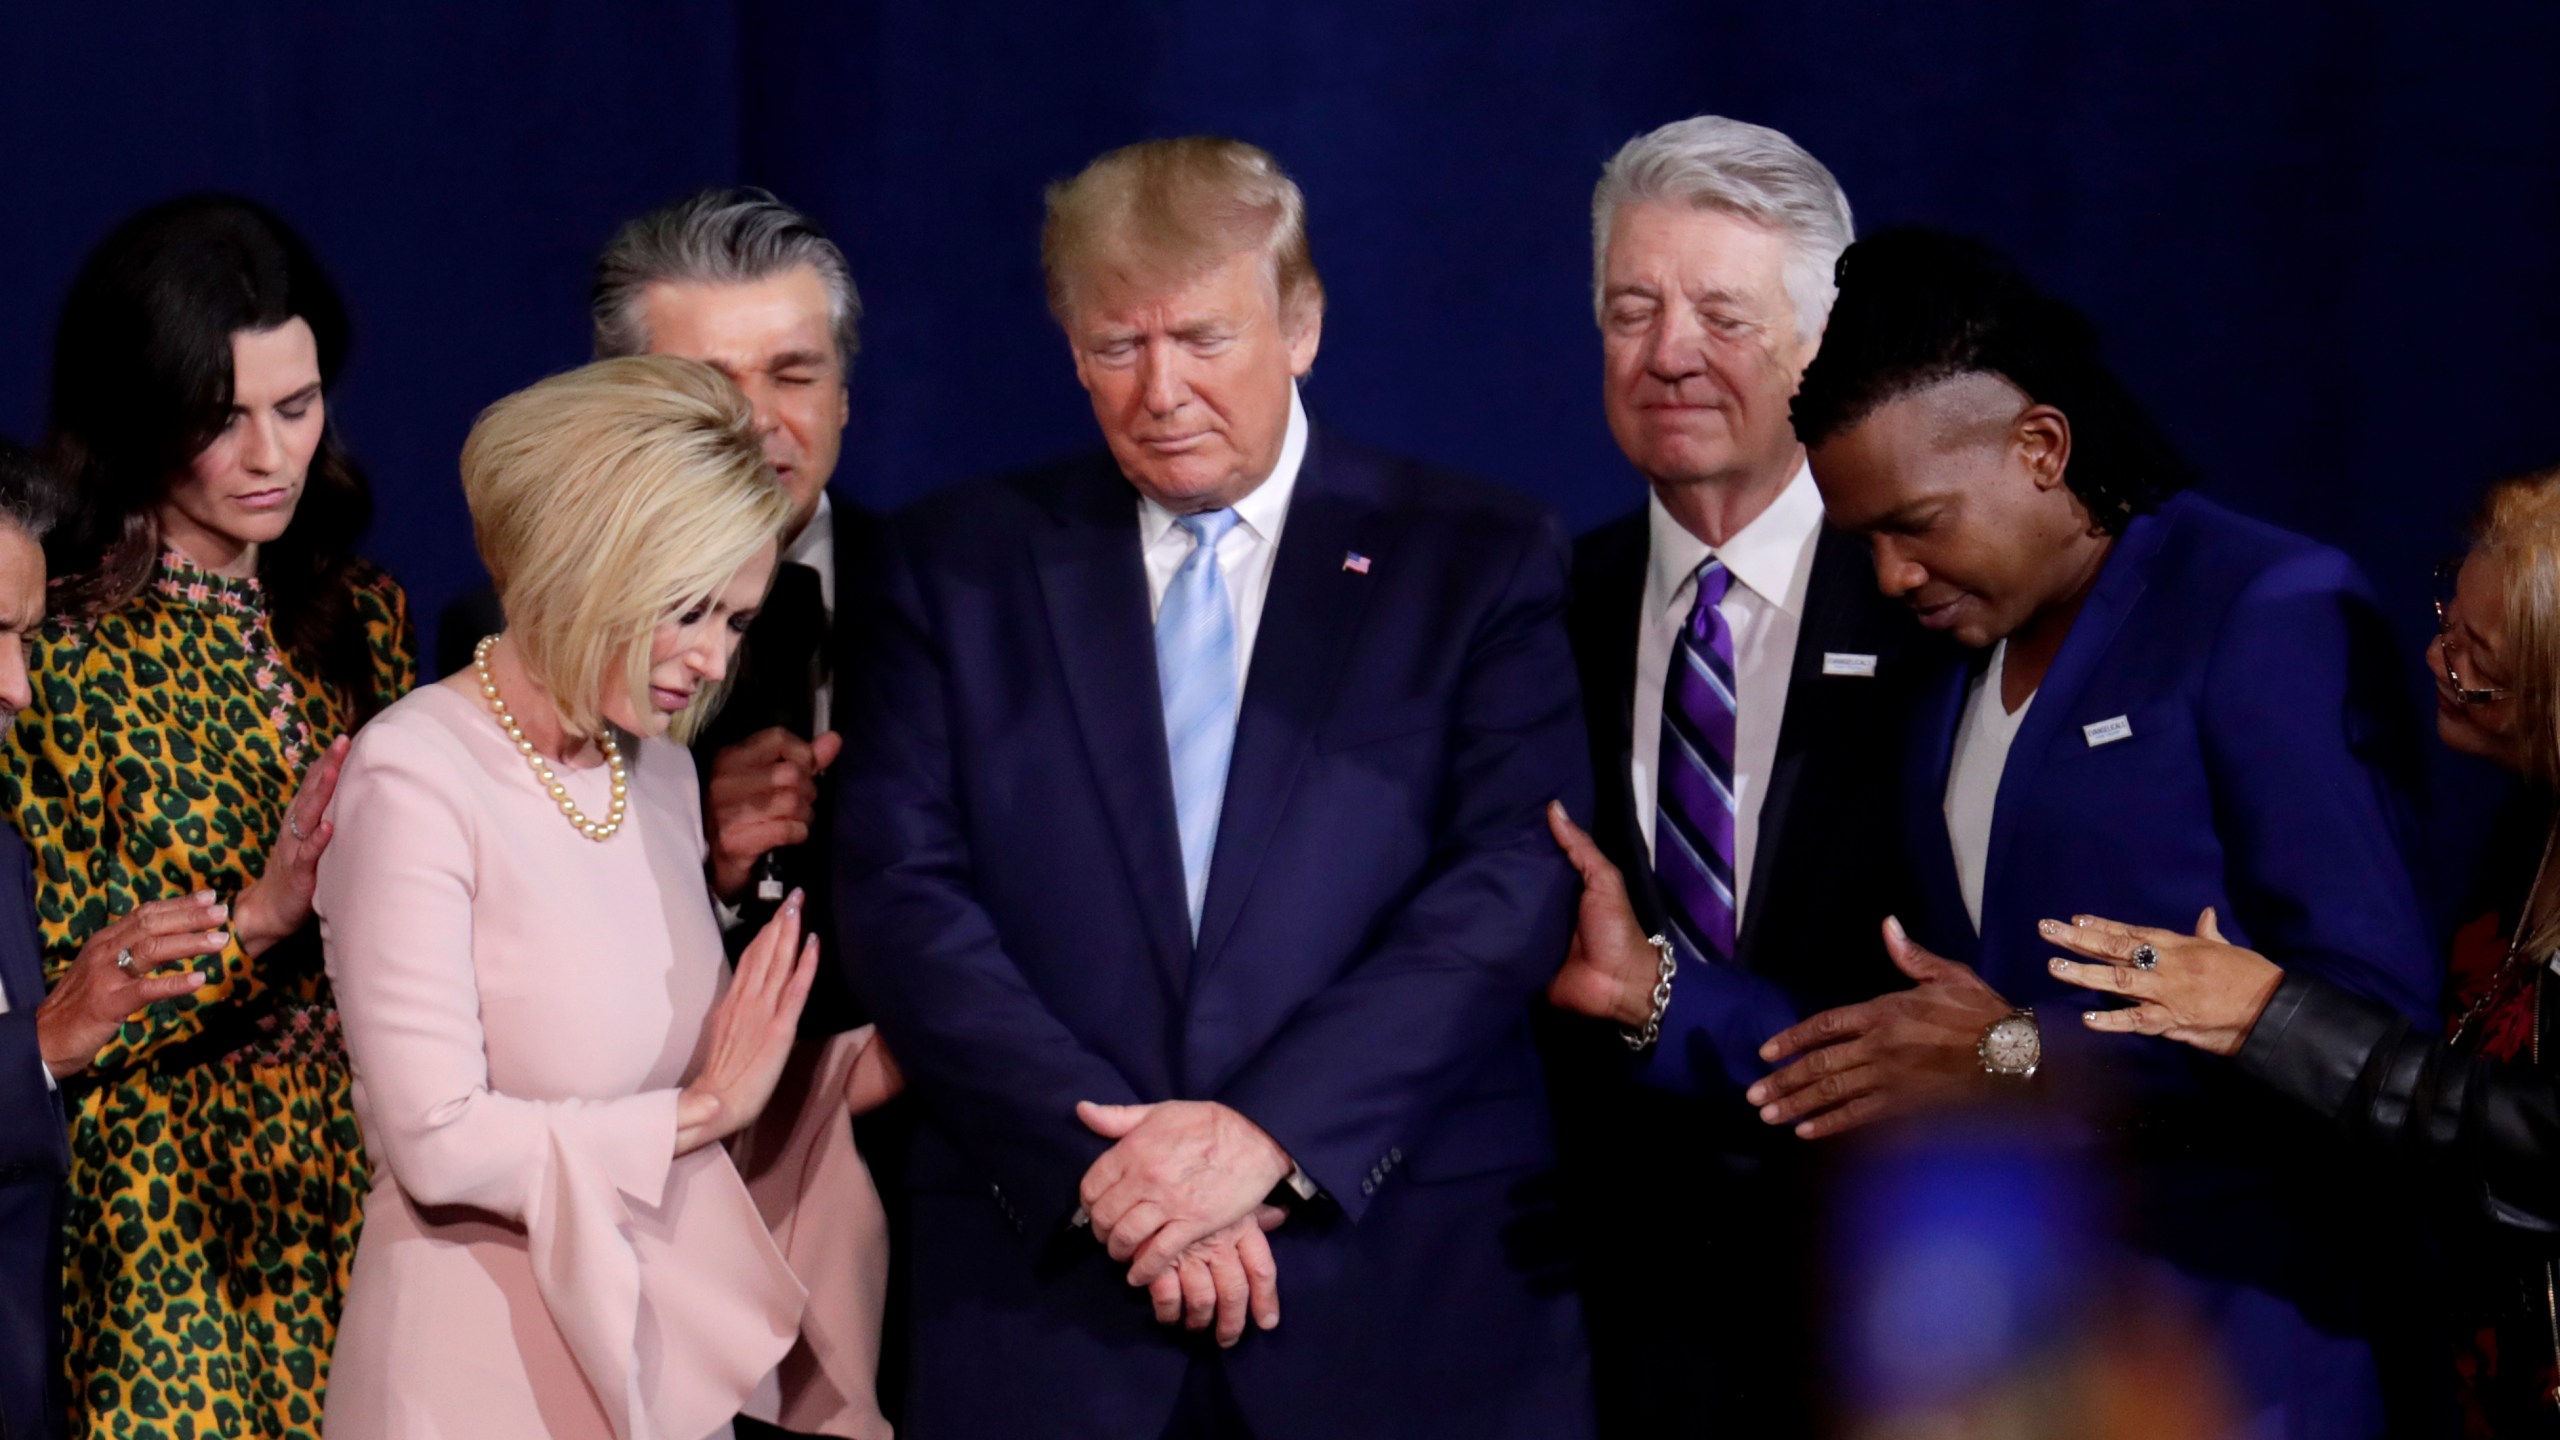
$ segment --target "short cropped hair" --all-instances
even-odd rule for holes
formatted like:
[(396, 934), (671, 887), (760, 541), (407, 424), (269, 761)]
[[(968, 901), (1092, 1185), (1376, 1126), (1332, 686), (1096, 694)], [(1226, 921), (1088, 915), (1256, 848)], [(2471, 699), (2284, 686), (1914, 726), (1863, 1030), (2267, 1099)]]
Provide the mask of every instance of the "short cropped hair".
[(0, 437), (0, 525), (13, 529), (40, 546), (49, 538), (62, 513), (62, 495), (53, 475), (31, 450), (5, 437)]
[[(714, 595), (760, 548), (777, 543), (791, 515), (791, 502), (763, 455), (749, 404), (734, 385), (709, 365), (670, 356), (608, 359), (556, 376), (499, 400), (481, 414), (465, 442), (460, 469), (479, 553), (494, 582), (516, 653), (553, 702), (572, 735), (600, 734), (604, 699), (620, 688), (646, 714), (650, 642), (658, 624)], [(718, 707), (725, 684), (678, 715), (672, 733), (688, 740)]]
[(843, 253), (812, 219), (758, 187), (710, 188), (626, 222), (599, 257), (590, 298), (595, 354), (599, 359), (646, 354), (650, 345), (644, 302), (646, 288), (657, 283), (743, 284), (762, 280), (804, 265), (816, 271), (828, 296), (830, 325), (841, 370), (849, 376), (859, 347), (860, 298)]
[(1824, 340), (1791, 404), (1798, 440), (1815, 447), (1854, 427), (1879, 408), (1944, 381), (1971, 374), (1997, 375), (2036, 402), (2063, 412), (2073, 437), (2064, 479), (2099, 528), (2112, 535), (2192, 481), (2191, 468), (2104, 359), (2096, 328), (2076, 308), (2038, 288), (2004, 257), (1975, 239), (1917, 227), (1888, 230), (1853, 244), (1839, 262), (1839, 291)]
[(1788, 243), (1784, 282), (1796, 312), (1799, 339), (1820, 334), (1834, 297), (1833, 271), (1838, 258), (1855, 238), (1850, 202), (1830, 171), (1786, 134), (1763, 126), (1709, 114), (1675, 122), (1629, 140), (1606, 165), (1594, 193), (1592, 217), (1594, 313), (1601, 314), (1608, 247), (1616, 215), (1631, 204), (1656, 203), (1722, 211), (1748, 219), (1777, 232)]
[(1050, 309), (1062, 324), (1068, 319), (1075, 281), (1105, 257), (1155, 279), (1189, 280), (1240, 253), (1259, 251), (1266, 257), (1282, 315), (1322, 309), (1323, 289), (1310, 254), (1303, 193), (1267, 151), (1245, 142), (1210, 135), (1141, 142), (1105, 153), (1072, 178), (1048, 186), (1041, 257)]

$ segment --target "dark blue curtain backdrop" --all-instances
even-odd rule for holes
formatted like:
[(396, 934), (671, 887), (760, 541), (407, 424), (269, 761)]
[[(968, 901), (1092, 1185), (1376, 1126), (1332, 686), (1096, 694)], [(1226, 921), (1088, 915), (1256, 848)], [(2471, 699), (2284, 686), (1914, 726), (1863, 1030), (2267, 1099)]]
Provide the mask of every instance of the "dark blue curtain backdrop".
[[(479, 406), (584, 354), (586, 266), (619, 217), (707, 182), (761, 182), (820, 217), (845, 243), (870, 308), (841, 483), (877, 505), (1089, 442), (1090, 422), (1042, 303), (1035, 256), (1040, 186), (1110, 146), (1145, 136), (1219, 130), (1268, 145), (1304, 182), (1331, 309), (1309, 403), (1346, 431), (1522, 487), (1587, 525), (1640, 496), (1601, 423), (1588, 289), (1587, 197), (1601, 161), (1631, 133), (1709, 109), (1783, 127), (1836, 169), (1866, 226), (1921, 220), (1983, 233), (2096, 314), (2122, 367), (2202, 465), (2213, 494), (2357, 553), (2422, 640), (2425, 574), (2484, 480), (2560, 457), (2560, 5), (2056, 1), (1488, 4), (1478, 0), (1103, 0), (1085, 4), (530, 0), (500, 6), (7, 2), (0, 25), (0, 429), (37, 428), (52, 317), (80, 255), (122, 213), (179, 189), (226, 186), (267, 199), (305, 228), (352, 298), (359, 347), (334, 405), (381, 498), (372, 552), (409, 584), (422, 619), (477, 576), (452, 461)], [(2450, 854), (2478, 801), (2478, 777), (2447, 767)]]

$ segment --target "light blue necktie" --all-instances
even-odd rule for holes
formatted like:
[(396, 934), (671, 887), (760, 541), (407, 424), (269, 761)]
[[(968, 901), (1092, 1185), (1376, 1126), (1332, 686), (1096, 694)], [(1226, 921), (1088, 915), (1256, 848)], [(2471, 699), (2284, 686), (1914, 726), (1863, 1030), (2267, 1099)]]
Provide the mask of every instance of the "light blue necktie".
[(1197, 938), (1236, 730), (1239, 686), (1234, 615), (1217, 554), (1218, 542), (1239, 520), (1231, 509), (1178, 517), (1176, 523), (1191, 535), (1194, 547), (1170, 581), (1159, 610), (1155, 634), (1160, 687), (1192, 931)]

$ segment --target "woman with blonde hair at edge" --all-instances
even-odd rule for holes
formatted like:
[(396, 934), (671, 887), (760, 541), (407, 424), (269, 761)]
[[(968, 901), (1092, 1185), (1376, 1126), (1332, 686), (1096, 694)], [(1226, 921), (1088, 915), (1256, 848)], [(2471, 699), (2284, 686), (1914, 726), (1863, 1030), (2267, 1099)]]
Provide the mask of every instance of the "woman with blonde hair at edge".
[(794, 1058), (793, 1031), (818, 958), (793, 895), (729, 972), (705, 881), (698, 779), (682, 740), (717, 707), (731, 657), (771, 579), (790, 502), (762, 457), (748, 406), (728, 380), (697, 362), (656, 357), (608, 360), (547, 380), (491, 406), (467, 439), (460, 465), (480, 551), (499, 592), (509, 629), (480, 643), (472, 667), (391, 707), (360, 737), (346, 763), (318, 894), (329, 973), (340, 997), (374, 1192), (342, 1323), (325, 1423), (332, 1440), (499, 1435), (679, 1440), (725, 1435), (741, 1411), (801, 1431), (871, 1440), (889, 1434), (873, 1395), (887, 1252), (882, 1210), (845, 1118), (895, 1091), (896, 1070), (867, 1027)]

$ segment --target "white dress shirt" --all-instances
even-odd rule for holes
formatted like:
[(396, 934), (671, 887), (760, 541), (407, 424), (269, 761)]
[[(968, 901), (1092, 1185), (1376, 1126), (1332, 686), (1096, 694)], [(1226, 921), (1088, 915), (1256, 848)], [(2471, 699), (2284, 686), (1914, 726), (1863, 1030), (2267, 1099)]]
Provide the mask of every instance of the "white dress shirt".
[[(779, 557), (782, 562), (805, 564), (816, 572), (829, 633), (831, 635), (835, 608), (835, 538), (830, 497), (822, 490), (819, 504), (808, 523)], [(812, 715), (813, 733), (825, 733), (830, 727), (833, 684), (820, 684), (815, 691)]]
[(1808, 467), (1801, 467), (1774, 502), (1720, 547), (1710, 547), (1675, 521), (1657, 496), (1649, 502), (1649, 559), (1638, 640), (1631, 741), (1631, 784), (1648, 857), (1654, 847), (1659, 749), (1665, 681), (1678, 638), (1696, 600), (1696, 571), (1712, 554), (1721, 558), (1734, 580), (1717, 607), (1733, 638), (1737, 707), (1733, 786), (1736, 805), (1736, 925), (1750, 891), (1762, 807), (1776, 755), (1809, 580), (1825, 512)]
[(2006, 640), (1996, 645), (1983, 675), (1972, 681), (1959, 726), (1943, 806), (1961, 894), (1969, 916), (1979, 935), (1989, 846), (1998, 792), (2009, 753), (2034, 699), (2032, 692), (2015, 712), (2007, 712), (2002, 696)]
[[(1243, 690), (1291, 497), (1308, 445), (1308, 421), (1293, 384), (1288, 421), (1282, 449), (1271, 475), (1232, 507), (1241, 523), (1229, 528), (1219, 542), (1217, 555), (1232, 607), (1239, 695)], [(1139, 501), (1140, 536), (1153, 616), (1159, 614), (1167, 588), (1194, 546), (1189, 533), (1178, 526), (1176, 514), (1153, 499), (1142, 496)]]

